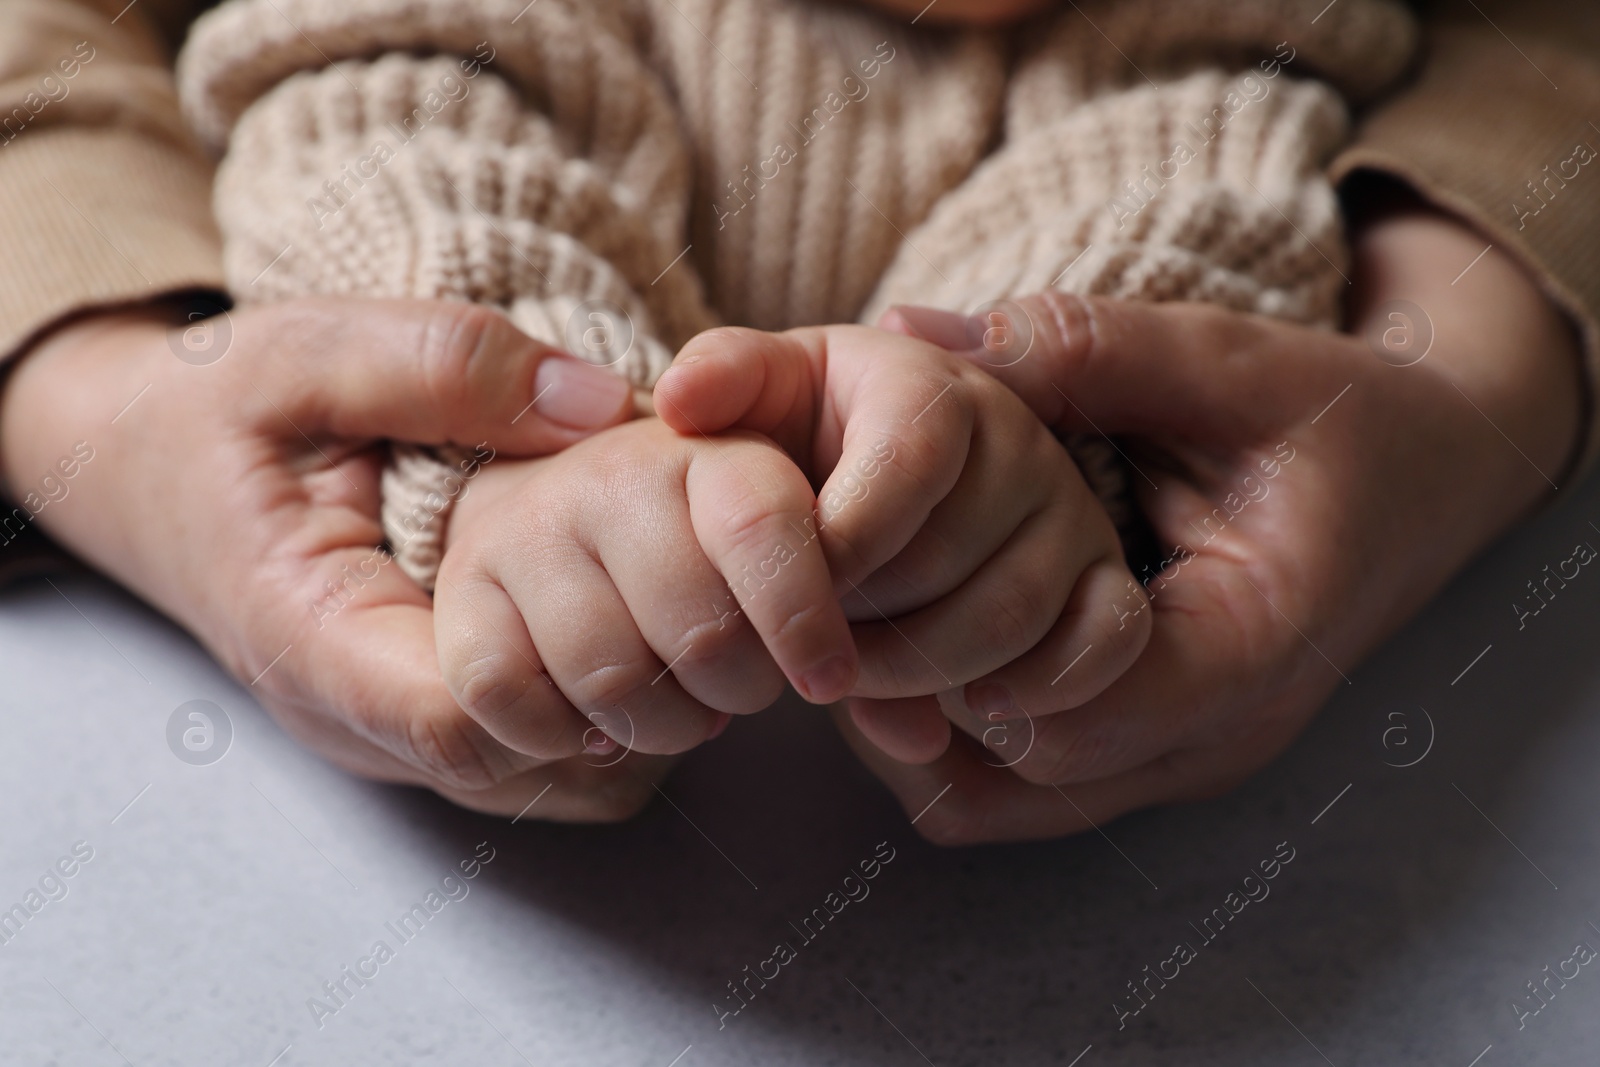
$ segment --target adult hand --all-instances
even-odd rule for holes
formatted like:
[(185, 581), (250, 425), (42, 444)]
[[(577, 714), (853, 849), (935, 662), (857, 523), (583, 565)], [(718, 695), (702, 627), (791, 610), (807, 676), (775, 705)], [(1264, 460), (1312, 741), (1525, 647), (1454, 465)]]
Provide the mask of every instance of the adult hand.
[[(920, 812), (949, 785), (949, 792), (918, 821), (917, 829), (943, 843), (1038, 837), (1077, 831), (1132, 809), (1224, 792), (1282, 751), (1363, 656), (1424, 604), (1464, 563), (1550, 491), (1573, 447), (1579, 419), (1577, 346), (1568, 323), (1509, 258), (1491, 252), (1455, 285), (1450, 280), (1479, 253), (1483, 241), (1448, 219), (1413, 210), (1384, 219), (1358, 241), (1354, 336), (1322, 332), (1194, 304), (1149, 305), (1052, 293), (1019, 302), (1026, 320), (998, 325), (1034, 333), (1027, 358), (992, 370), (1058, 431), (1114, 434), (1135, 465), (1132, 482), (1168, 561), (1148, 584), (1155, 623), (1147, 649), (1130, 670), (1099, 697), (1068, 712), (1000, 723), (968, 713), (958, 695), (944, 709), (963, 731), (943, 754), (921, 766), (895, 762), (868, 742), (843, 712), (834, 718), (860, 757), (891, 786), (908, 812)], [(958, 349), (990, 328), (927, 309), (897, 309), (883, 324)], [(1403, 296), (1431, 315), (1431, 352), (1404, 332), (1429, 328), (1413, 310), (1383, 306)], [(901, 715), (938, 713), (931, 699)], [(1133, 600), (1101, 610), (1131, 611)]]
[(632, 399), (626, 382), (530, 340), (494, 311), (454, 302), (326, 299), (253, 307), (185, 328), (170, 308), (99, 314), (54, 330), (19, 362), (0, 397), (0, 454), (9, 492), (49, 533), (188, 628), (299, 739), (345, 769), (383, 780), (423, 784), (470, 808), (515, 813), (548, 785), (556, 785), (532, 815), (580, 820), (624, 817), (643, 803), (662, 761), (636, 756), (611, 769), (589, 765), (575, 736), (554, 762), (502, 746), (455, 704), (439, 675), (430, 599), (380, 551), (379, 480), (387, 439), (483, 447), (477, 457), (550, 453), (629, 416)]

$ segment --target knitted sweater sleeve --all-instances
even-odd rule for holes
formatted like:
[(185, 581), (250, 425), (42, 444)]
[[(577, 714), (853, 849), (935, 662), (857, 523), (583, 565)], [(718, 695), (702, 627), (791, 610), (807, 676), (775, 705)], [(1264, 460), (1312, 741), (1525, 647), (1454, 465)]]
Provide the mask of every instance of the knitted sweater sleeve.
[(171, 45), (199, 4), (182, 0), (154, 0), (130, 7), (125, 0), (8, 0), (0, 5), (0, 250), (0, 360), (6, 359), (55, 321), (91, 307), (133, 303), (188, 289), (221, 290), (220, 245), (208, 208), (211, 166), (182, 123), (171, 71)]
[[(1310, 324), (1334, 325), (1346, 261), (1338, 202), (1323, 170), (1348, 133), (1346, 102), (1370, 97), (1402, 72), (1416, 40), (1412, 19), (1399, 4), (1361, 0), (1333, 7), (1314, 25), (1300, 28), (1295, 5), (1276, 0), (1236, 0), (1222, 19), (1210, 5), (1192, 5), (1192, 21), (1161, 0), (1087, 0), (1028, 33), (1008, 91), (1003, 143), (907, 240), (864, 314), (870, 319), (889, 304), (926, 295), (968, 312), (987, 301), (1051, 288), (1151, 300), (1199, 300)], [(1198, 60), (1191, 42), (1202, 33), (1211, 45)]]
[[(893, 303), (936, 303), (971, 314), (991, 302), (1049, 289), (1148, 300), (1193, 300), (1328, 328), (1336, 326), (1347, 261), (1339, 203), (1323, 168), (1348, 134), (1346, 100), (1371, 95), (1402, 72), (1415, 37), (1412, 21), (1400, 5), (1367, 0), (1342, 3), (1307, 30), (1279, 0), (1238, 0), (1218, 26), (1188, 24), (1158, 0), (1086, 0), (1029, 35), (1009, 86), (1003, 144), (910, 235), (862, 316), (870, 322)], [(1109, 443), (1085, 434), (1065, 442), (1126, 537), (1132, 515), (1123, 468)], [(1203, 28), (1217, 45), (1197, 62), (1190, 41)], [(1209, 5), (1193, 5), (1194, 18), (1206, 19)]]
[[(1582, 337), (1589, 390), (1587, 428), (1573, 461), (1573, 468), (1590, 467), (1600, 450), (1600, 422), (1594, 415), (1600, 384), (1600, 216), (1600, 65), (1600, 8), (1554, 0), (1480, 0), (1472, 6), (1439, 5), (1424, 18), (1424, 55), (1411, 81), (1363, 118), (1352, 143), (1333, 161), (1331, 177), (1344, 184), (1364, 173), (1380, 173), (1404, 182), (1436, 205), (1469, 221), (1494, 245), (1517, 256), (1555, 302), (1569, 314)], [(1571, 472), (1556, 480), (1564, 487), (1577, 481)]]
[[(314, 0), (234, 0), (199, 20), (179, 61), (180, 87), (192, 125), (223, 155), (214, 198), (230, 291), (243, 302), (314, 294), (461, 299), (501, 308), (525, 333), (650, 386), (677, 345), (713, 322), (685, 251), (689, 178), (687, 154), (666, 94), (642, 58), (627, 6), (593, 0), (485, 0), (468, 6), (444, 0), (362, 0), (334, 5)], [(431, 587), (447, 510), (461, 484), (448, 451), (399, 446), (383, 482), (386, 537), (406, 572)]]

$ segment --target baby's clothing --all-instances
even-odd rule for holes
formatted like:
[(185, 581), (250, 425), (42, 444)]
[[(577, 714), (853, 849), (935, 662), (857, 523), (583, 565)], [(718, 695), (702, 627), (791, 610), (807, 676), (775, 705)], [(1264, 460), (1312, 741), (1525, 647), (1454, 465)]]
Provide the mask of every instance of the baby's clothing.
[[(1293, 0), (1083, 0), (1009, 31), (933, 30), (857, 10), (795, 0), (231, 0), (198, 20), (178, 62), (184, 107), (200, 135), (224, 155), (214, 191), (230, 291), (249, 302), (315, 294), (458, 298), (498, 307), (531, 336), (651, 385), (685, 339), (719, 322), (770, 328), (873, 319), (894, 302), (967, 310), (1049, 288), (1149, 300), (1199, 300), (1307, 324), (1335, 326), (1347, 263), (1337, 200), (1322, 168), (1347, 135), (1347, 107), (1371, 99), (1399, 75), (1414, 49), (1415, 24), (1395, 0), (1343, 0), (1321, 12)], [(386, 535), (408, 573), (431, 586), (456, 467), (427, 450), (400, 446), (384, 481)], [(1068, 442), (1094, 487), (1115, 513), (1128, 507), (1114, 453), (1091, 438)]]

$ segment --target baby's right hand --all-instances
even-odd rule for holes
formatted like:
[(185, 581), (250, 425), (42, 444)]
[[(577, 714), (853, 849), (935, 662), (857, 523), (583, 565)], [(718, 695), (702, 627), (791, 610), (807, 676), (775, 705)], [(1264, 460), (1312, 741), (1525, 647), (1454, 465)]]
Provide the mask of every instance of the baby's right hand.
[(951, 735), (940, 710), (969, 735), (1003, 744), (1002, 720), (1066, 712), (1092, 699), (1122, 674), (1144, 648), (1150, 621), (1108, 515), (1060, 443), (1014, 394), (968, 361), (926, 341), (883, 330), (841, 324), (773, 334), (729, 327), (705, 332), (687, 344), (656, 385), (655, 400), (662, 418), (686, 436), (720, 433), (731, 426), (768, 435), (788, 450), (819, 486), (818, 536), (861, 654), (861, 677), (849, 709), (857, 727), (884, 751), (905, 762), (924, 762), (940, 755)]
[(856, 684), (856, 652), (816, 537), (806, 535), (816, 498), (801, 471), (771, 441), (752, 433), (733, 432), (710, 439), (684, 438), (653, 418), (610, 429), (547, 459), (487, 463), (456, 506), (435, 592), (435, 632), (444, 679), (463, 709), (509, 749), (542, 760), (613, 751), (618, 743), (645, 754), (684, 752), (719, 732), (730, 714), (755, 712), (775, 701), (786, 678), (808, 699), (821, 704), (839, 699)]

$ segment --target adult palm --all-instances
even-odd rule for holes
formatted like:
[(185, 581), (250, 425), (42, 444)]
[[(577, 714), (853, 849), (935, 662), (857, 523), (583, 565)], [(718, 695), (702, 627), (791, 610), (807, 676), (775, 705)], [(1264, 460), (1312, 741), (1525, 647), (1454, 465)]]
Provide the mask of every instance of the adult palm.
[[(1476, 245), (1460, 228), (1426, 215), (1395, 219), (1363, 245), (1365, 288), (1357, 295), (1354, 324), (1379, 343), (1194, 304), (1151, 305), (1048, 293), (1021, 301), (1005, 329), (1032, 332), (1028, 356), (990, 368), (1057, 431), (1112, 434), (1130, 461), (1133, 490), (1163, 549), (1164, 568), (1147, 584), (1155, 622), (1148, 648), (1132, 668), (1101, 695), (1076, 708), (1024, 708), (1029, 717), (999, 720), (970, 713), (958, 693), (941, 703), (962, 734), (933, 761), (914, 766), (888, 758), (853, 722), (888, 710), (860, 705), (835, 717), (856, 751), (915, 813), (952, 788), (917, 824), (931, 839), (954, 843), (1048, 836), (1080, 830), (1131, 809), (1225, 792), (1284, 749), (1364, 655), (1422, 606), (1467, 561), (1550, 490), (1575, 436), (1578, 413), (1574, 341), (1564, 320), (1509, 259), (1485, 259), (1471, 285), (1456, 288), (1433, 265)], [(982, 334), (962, 319), (925, 309), (895, 309), (882, 324), (997, 363), (965, 340)], [(925, 725), (939, 705), (931, 696), (892, 712)], [(1412, 301), (1402, 313), (1378, 301), (1399, 291), (1414, 295), (1433, 317)], [(1132, 593), (1103, 611), (1138, 611), (1142, 600)], [(1409, 358), (1395, 359), (1382, 346), (1387, 342), (1411, 346)]]

